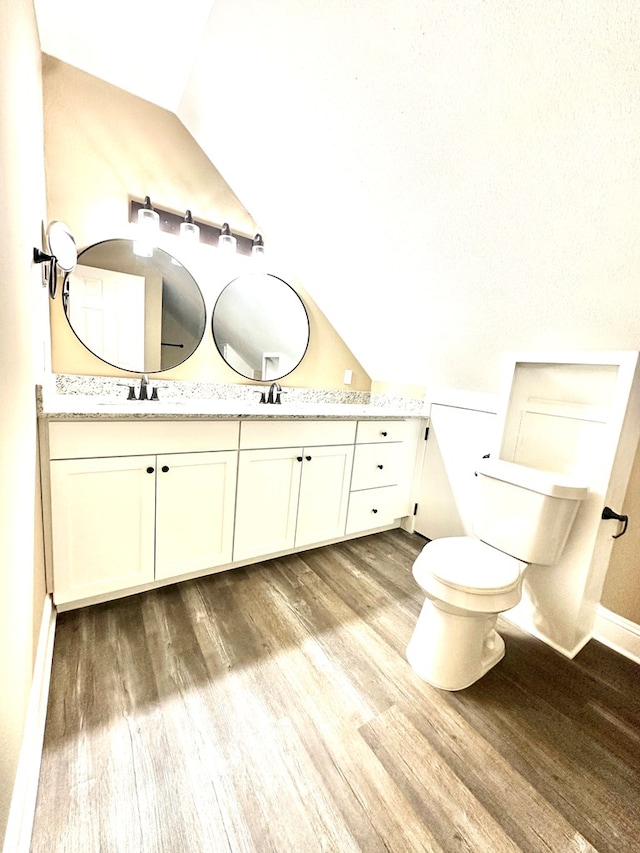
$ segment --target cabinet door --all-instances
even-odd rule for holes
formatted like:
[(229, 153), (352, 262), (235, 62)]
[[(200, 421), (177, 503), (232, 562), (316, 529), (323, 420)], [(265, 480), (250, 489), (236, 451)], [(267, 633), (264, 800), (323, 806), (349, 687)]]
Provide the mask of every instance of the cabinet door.
[(305, 448), (304, 453), (295, 542), (296, 546), (308, 545), (343, 536), (345, 531), (350, 481), (353, 458), (353, 445)]
[(53, 541), (54, 602), (60, 604), (131, 587), (154, 580), (155, 456), (142, 457), (60, 460), (51, 462), (51, 498)]
[(236, 479), (237, 451), (220, 451), (161, 455), (157, 457), (156, 552), (155, 579), (165, 579), (208, 569), (232, 562), (233, 522)]
[(237, 500), (236, 505), (236, 520), (233, 558), (237, 561), (293, 548), (295, 540), (296, 518), (302, 466), (303, 450), (299, 448), (245, 450), (239, 452)]
[(429, 436), (427, 441), (421, 481), (417, 497), (418, 509), (415, 520), (415, 531), (430, 539), (472, 534), (473, 498), (476, 484), (474, 475), (477, 464), (485, 454), (492, 450), (495, 439), (496, 415), (490, 412), (437, 404), (432, 404), (431, 409)]

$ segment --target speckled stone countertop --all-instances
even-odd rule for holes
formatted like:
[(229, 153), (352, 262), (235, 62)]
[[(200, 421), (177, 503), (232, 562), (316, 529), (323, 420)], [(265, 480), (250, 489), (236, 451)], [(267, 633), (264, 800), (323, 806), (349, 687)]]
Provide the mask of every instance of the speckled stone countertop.
[(398, 419), (427, 417), (423, 401), (409, 398), (383, 396), (360, 392), (283, 388), (282, 404), (260, 404), (259, 394), (268, 389), (268, 385), (227, 385), (208, 383), (149, 381), (149, 392), (157, 385), (159, 400), (127, 401), (127, 385), (134, 384), (138, 388), (141, 380), (65, 375), (58, 374), (47, 386), (37, 386), (38, 417), (51, 421), (60, 420), (154, 419), (158, 420), (233, 419), (302, 419), (306, 418), (321, 419)]

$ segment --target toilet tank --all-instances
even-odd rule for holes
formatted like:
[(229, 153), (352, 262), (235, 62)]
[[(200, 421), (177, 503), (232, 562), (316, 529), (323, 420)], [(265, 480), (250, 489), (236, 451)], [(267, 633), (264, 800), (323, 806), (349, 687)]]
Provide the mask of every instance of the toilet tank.
[(483, 459), (477, 470), (478, 482), (473, 521), (473, 532), (482, 541), (527, 563), (551, 565), (557, 562), (563, 550), (581, 501), (587, 496), (589, 489), (566, 475), (538, 470), (502, 460)]

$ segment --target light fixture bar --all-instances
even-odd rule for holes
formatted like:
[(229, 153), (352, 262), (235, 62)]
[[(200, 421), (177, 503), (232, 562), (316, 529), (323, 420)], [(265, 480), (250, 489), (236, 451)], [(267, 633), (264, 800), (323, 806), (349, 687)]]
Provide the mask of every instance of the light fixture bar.
[[(154, 209), (160, 216), (160, 231), (177, 235), (180, 235), (180, 225), (185, 219), (184, 213), (178, 213), (161, 209), (154, 204)], [(218, 239), (222, 231), (222, 227), (200, 221), (194, 218), (192, 222), (200, 228), (200, 242), (211, 245), (218, 246)], [(239, 254), (251, 256), (254, 237), (248, 236), (234, 232), (237, 242), (236, 250)], [(138, 210), (144, 207), (144, 201), (130, 199), (129, 222), (138, 222)]]

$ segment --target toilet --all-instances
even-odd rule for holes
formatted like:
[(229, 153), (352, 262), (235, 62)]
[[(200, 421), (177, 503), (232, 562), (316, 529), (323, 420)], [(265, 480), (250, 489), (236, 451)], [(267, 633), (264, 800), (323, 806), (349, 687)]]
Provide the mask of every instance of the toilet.
[(413, 573), (426, 598), (406, 652), (410, 665), (421, 678), (437, 688), (454, 691), (470, 686), (501, 660), (505, 653), (505, 642), (495, 629), (498, 615), (520, 602), (524, 572), (530, 564), (554, 565), (562, 554), (581, 501), (588, 495), (588, 489), (565, 475), (537, 470), (503, 460), (484, 459), (478, 466), (472, 536), (446, 537), (428, 542), (414, 562)]

